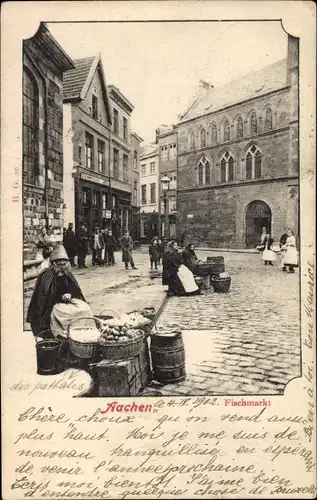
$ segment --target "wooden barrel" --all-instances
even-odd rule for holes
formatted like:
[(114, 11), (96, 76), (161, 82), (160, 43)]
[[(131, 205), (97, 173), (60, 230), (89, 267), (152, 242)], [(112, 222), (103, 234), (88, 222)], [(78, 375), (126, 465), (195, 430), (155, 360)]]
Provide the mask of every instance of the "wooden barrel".
[(208, 258), (207, 256), (207, 261), (212, 267), (212, 275), (216, 276), (220, 274), (221, 273), (225, 272), (224, 256), (210, 256)]
[(155, 380), (163, 384), (180, 382), (186, 379), (185, 362), (185, 351), (181, 332), (178, 332), (173, 335), (155, 335), (151, 337), (151, 350), (152, 366)]

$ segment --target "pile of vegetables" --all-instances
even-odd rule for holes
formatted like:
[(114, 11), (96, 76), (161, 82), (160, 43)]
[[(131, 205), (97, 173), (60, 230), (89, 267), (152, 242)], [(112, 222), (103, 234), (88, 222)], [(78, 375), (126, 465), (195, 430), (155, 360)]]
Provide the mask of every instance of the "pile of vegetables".
[(104, 345), (109, 341), (118, 342), (123, 342), (136, 340), (142, 338), (144, 333), (140, 330), (129, 327), (129, 325), (117, 326), (103, 325), (99, 339), (99, 344)]

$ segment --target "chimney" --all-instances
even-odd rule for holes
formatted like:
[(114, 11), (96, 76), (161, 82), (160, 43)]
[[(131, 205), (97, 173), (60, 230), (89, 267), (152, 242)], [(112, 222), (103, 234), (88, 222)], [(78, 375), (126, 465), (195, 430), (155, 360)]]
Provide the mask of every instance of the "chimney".
[(209, 90), (213, 88), (213, 86), (209, 83), (203, 80), (200, 80), (199, 83), (199, 88), (201, 88), (208, 91)]

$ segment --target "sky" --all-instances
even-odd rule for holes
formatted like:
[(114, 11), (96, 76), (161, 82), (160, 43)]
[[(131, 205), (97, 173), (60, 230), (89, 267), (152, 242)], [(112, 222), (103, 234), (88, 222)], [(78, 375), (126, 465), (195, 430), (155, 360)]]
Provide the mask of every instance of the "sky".
[(250, 22), (172, 23), (99, 23), (59, 24), (47, 23), (49, 30), (71, 58), (75, 59), (95, 55), (100, 51), (107, 83), (116, 85), (134, 106), (131, 118), (131, 129), (142, 137), (145, 143), (155, 140), (155, 129), (163, 124), (170, 124), (178, 122), (178, 115), (184, 113), (194, 96), (200, 79), (217, 86), (273, 63), (286, 57), (287, 51), (287, 36), (278, 21), (248, 21)]

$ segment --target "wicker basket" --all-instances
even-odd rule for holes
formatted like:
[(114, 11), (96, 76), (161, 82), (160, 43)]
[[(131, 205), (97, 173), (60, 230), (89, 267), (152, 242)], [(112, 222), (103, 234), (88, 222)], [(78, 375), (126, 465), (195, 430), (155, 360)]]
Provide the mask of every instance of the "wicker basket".
[(229, 292), (230, 287), (231, 283), (231, 277), (224, 278), (214, 277), (212, 278), (212, 282), (215, 292), (221, 293), (225, 293)]
[[(99, 346), (98, 341), (92, 342), (81, 342), (72, 338), (71, 333), (72, 330), (77, 330), (92, 329), (88, 327), (80, 327), (78, 324), (83, 320), (89, 320), (93, 321), (100, 331), (102, 324), (98, 319), (94, 317), (81, 317), (83, 318), (78, 318), (70, 323), (68, 327), (68, 332), (69, 344), (71, 352), (76, 356), (82, 359), (88, 359), (93, 358), (96, 354), (98, 350)], [(75, 325), (75, 324), (77, 324), (77, 329)]]
[(136, 339), (125, 341), (118, 342), (110, 341), (104, 341), (103, 344), (100, 344), (100, 350), (102, 358), (108, 360), (122, 360), (130, 358), (135, 356), (139, 354), (142, 348), (144, 337), (142, 334), (140, 337)]

